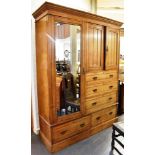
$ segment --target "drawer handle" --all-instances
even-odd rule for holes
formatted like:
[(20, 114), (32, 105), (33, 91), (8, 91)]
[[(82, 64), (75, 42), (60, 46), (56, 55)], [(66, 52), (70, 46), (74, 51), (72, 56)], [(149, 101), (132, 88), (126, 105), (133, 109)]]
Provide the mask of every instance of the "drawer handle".
[(93, 80), (97, 80), (97, 77), (93, 77)]
[(113, 113), (114, 112), (110, 112), (109, 115), (112, 115)]
[(95, 102), (91, 104), (93, 105), (91, 106), (94, 106), (98, 103), (96, 102)]
[(112, 89), (113, 87), (114, 86), (109, 86), (109, 89)]
[(109, 97), (109, 100), (113, 99), (111, 98), (113, 97)]
[(114, 76), (112, 74), (108, 76), (111, 78)]
[(80, 127), (84, 127), (85, 125), (85, 123), (80, 124)]
[(93, 92), (97, 92), (97, 89), (94, 89)]
[(64, 132), (63, 130), (60, 134), (64, 135), (67, 131), (66, 129)]
[(101, 117), (100, 116), (96, 118), (96, 120), (100, 120)]

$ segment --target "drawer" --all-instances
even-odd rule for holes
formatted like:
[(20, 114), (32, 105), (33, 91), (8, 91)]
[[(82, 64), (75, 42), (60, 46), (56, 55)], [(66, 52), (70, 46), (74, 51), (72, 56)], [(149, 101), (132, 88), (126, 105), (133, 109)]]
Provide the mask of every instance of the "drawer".
[(103, 79), (107, 81), (116, 81), (118, 77), (117, 75), (117, 71), (105, 71), (103, 75)]
[(102, 110), (98, 112), (92, 114), (92, 126), (95, 126), (101, 123), (103, 123), (107, 121), (116, 117), (117, 111), (117, 105), (110, 107)]
[(87, 73), (86, 76), (86, 83), (87, 85), (92, 84), (98, 83), (102, 81), (105, 81), (106, 79), (106, 82), (112, 81), (116, 81), (118, 77), (117, 76), (117, 71), (105, 71), (103, 72), (91, 73)]
[(86, 82), (94, 82), (94, 83), (98, 81), (103, 80), (103, 72), (98, 72), (96, 73), (87, 73), (86, 76)]
[(105, 105), (105, 107), (111, 103), (113, 104), (117, 102), (117, 96), (116, 92), (114, 92), (109, 94), (96, 98), (90, 99), (86, 99), (85, 105), (86, 103), (86, 109), (89, 109), (94, 108), (94, 109), (99, 106), (104, 107)]
[(88, 87), (87, 85), (86, 90), (86, 98), (93, 97), (98, 95), (102, 95), (103, 93), (103, 86), (101, 85), (93, 85), (92, 87)]
[(65, 139), (77, 134), (81, 132), (89, 129), (90, 127), (90, 116), (86, 116), (88, 117), (83, 117), (83, 118), (72, 121), (61, 125), (57, 126), (53, 128), (53, 134), (52, 132), (53, 138), (54, 143), (55, 143)]
[(114, 82), (104, 83), (102, 89), (103, 94), (104, 93), (108, 92), (117, 91), (118, 89), (118, 82), (116, 81)]

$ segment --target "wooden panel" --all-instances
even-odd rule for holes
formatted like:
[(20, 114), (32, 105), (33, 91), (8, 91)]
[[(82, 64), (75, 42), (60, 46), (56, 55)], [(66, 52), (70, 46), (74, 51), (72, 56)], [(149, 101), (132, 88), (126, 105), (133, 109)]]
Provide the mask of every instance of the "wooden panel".
[(49, 120), (49, 99), (48, 82), (48, 65), (47, 58), (48, 60), (47, 43), (46, 31), (47, 25), (47, 17), (44, 17), (44, 18), (37, 22), (36, 25), (36, 51), (37, 69), (37, 81), (38, 95), (39, 111), (40, 115), (44, 117), (48, 122)]
[(74, 135), (85, 130), (89, 129), (90, 127), (90, 116), (89, 116), (73, 121), (72, 121), (68, 123), (63, 124), (53, 128), (53, 139), (54, 143), (55, 143), (69, 137)]
[(98, 25), (88, 24), (87, 37), (87, 72), (92, 71), (98, 70), (102, 70), (103, 68), (103, 27)]
[(43, 133), (45, 137), (50, 141), (51, 141), (51, 131), (50, 124), (47, 123), (45, 119), (41, 116), (39, 118), (40, 130), (42, 133), (42, 135)]
[(107, 28), (106, 34), (107, 32), (106, 39), (106, 49), (105, 66), (106, 70), (111, 69), (117, 69), (118, 67), (118, 62), (119, 46), (119, 30), (110, 28)]
[(92, 114), (92, 126), (95, 126), (101, 123), (103, 123), (107, 121), (116, 117), (117, 109), (117, 107), (116, 106), (112, 106), (112, 107), (107, 108), (98, 112)]

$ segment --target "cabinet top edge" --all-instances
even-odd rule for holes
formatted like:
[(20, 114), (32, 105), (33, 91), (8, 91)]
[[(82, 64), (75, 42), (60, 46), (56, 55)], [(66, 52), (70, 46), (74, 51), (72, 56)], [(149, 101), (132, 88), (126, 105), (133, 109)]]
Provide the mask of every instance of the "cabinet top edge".
[(49, 2), (45, 2), (32, 14), (35, 19), (37, 19), (37, 17), (38, 17), (43, 13), (46, 11), (50, 11), (51, 10), (63, 12), (66, 13), (70, 13), (68, 14), (79, 16), (83, 18), (89, 18), (91, 19), (103, 21), (103, 22), (108, 23), (119, 26), (121, 27), (123, 23), (109, 18), (101, 16), (91, 13), (84, 11), (79, 10), (68, 7), (63, 6), (59, 5)]

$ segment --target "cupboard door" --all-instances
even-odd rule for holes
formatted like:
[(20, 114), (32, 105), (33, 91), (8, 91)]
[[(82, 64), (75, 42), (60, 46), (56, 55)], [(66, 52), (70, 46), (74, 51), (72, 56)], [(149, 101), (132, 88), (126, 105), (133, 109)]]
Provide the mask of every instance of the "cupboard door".
[(118, 68), (119, 52), (119, 30), (111, 28), (107, 28), (106, 39), (106, 43), (105, 58), (105, 68), (106, 70), (111, 69), (116, 69)]
[(104, 30), (102, 26), (93, 24), (89, 24), (88, 22), (87, 33), (88, 31), (87, 36), (87, 72), (91, 71), (95, 71), (102, 70), (103, 68), (103, 44), (104, 46), (103, 37), (103, 30)]

